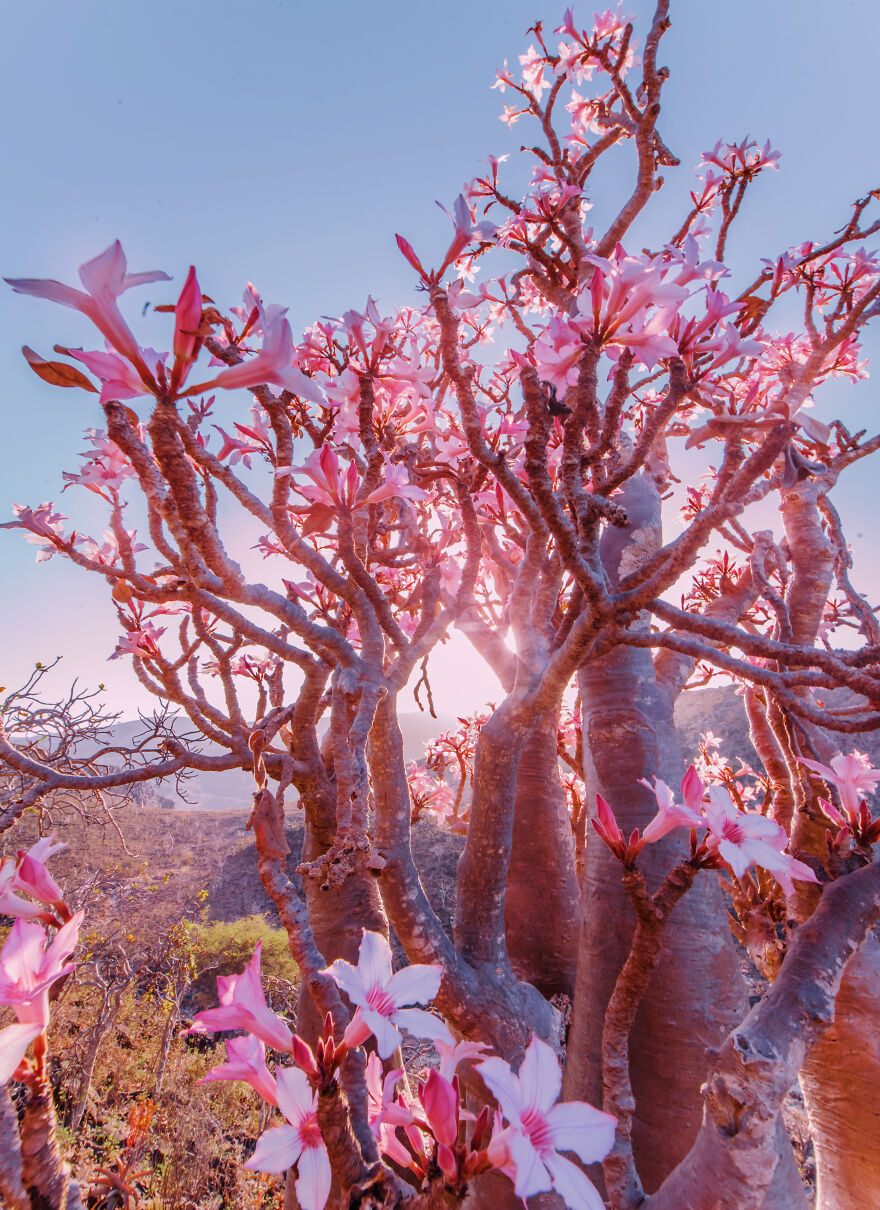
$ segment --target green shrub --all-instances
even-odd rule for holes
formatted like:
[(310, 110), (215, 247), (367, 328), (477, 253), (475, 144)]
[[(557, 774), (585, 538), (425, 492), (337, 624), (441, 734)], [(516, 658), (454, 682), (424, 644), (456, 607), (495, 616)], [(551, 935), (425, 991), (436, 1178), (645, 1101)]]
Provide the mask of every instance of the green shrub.
[(251, 958), (258, 943), (262, 941), (261, 970), (264, 977), (281, 979), (292, 983), (297, 981), (299, 969), (289, 953), (287, 934), (284, 930), (272, 927), (262, 915), (254, 915), (229, 922), (202, 921), (188, 926), (188, 944), (191, 948), (193, 968), (198, 973), (211, 969), (222, 975), (240, 973)]

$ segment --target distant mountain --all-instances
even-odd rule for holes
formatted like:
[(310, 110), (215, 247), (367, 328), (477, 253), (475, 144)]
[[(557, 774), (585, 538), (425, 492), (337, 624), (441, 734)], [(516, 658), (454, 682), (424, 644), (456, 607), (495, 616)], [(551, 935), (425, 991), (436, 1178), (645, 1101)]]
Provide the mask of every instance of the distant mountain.
[[(743, 703), (734, 686), (728, 686), (687, 691), (681, 694), (675, 709), (675, 718), (685, 758), (691, 761), (697, 754), (701, 735), (711, 731), (721, 739), (720, 752), (735, 765), (738, 759), (750, 765), (758, 759), (750, 738), (748, 723)], [(857, 750), (868, 755), (873, 765), (880, 765), (880, 731), (872, 731), (856, 734), (829, 732), (830, 736), (843, 753), (847, 753)], [(825, 691), (820, 699), (825, 705), (841, 708), (861, 700), (848, 689)]]
[[(218, 811), (250, 810), (254, 785), (253, 776), (246, 770), (233, 769), (221, 772), (195, 772), (182, 783), (182, 793), (178, 794), (171, 779), (157, 786), (144, 785), (137, 795), (140, 802), (145, 805)], [(404, 745), (404, 755), (407, 762), (423, 758), (425, 745), (442, 733), (458, 726), (457, 719), (450, 715), (441, 715), (434, 719), (427, 713), (403, 713), (399, 716)], [(135, 720), (119, 723), (113, 730), (114, 742), (120, 746), (128, 744), (143, 731), (143, 725)], [(218, 750), (209, 745), (206, 750)]]
[[(710, 731), (721, 738), (720, 752), (736, 767), (738, 760), (751, 765), (758, 759), (750, 740), (748, 724), (741, 697), (732, 685), (683, 692), (677, 702), (675, 717), (685, 759), (690, 762), (697, 756), (701, 735)], [(196, 772), (183, 783), (180, 796), (171, 781), (158, 786), (144, 785), (137, 795), (143, 805), (222, 811), (249, 810), (254, 786), (253, 779), (248, 770), (232, 770), (217, 773)], [(408, 712), (400, 715), (406, 762), (422, 759), (425, 745), (442, 733), (457, 726), (457, 719), (449, 714), (433, 718), (427, 713)], [(833, 738), (844, 753), (856, 749), (866, 753), (875, 765), (880, 765), (880, 732), (870, 732), (855, 736), (833, 734)], [(114, 739), (121, 745), (129, 743), (142, 728), (138, 722), (123, 722), (114, 729)], [(828, 692), (825, 700), (836, 705), (847, 705), (853, 695), (845, 691)]]

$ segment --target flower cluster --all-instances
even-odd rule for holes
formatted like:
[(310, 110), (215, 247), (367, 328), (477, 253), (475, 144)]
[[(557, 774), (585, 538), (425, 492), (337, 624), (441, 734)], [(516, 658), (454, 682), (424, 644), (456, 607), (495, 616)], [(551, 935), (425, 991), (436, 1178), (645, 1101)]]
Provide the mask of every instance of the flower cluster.
[[(740, 879), (751, 865), (770, 871), (788, 896), (793, 893), (793, 881), (818, 882), (816, 875), (810, 867), (787, 852), (789, 837), (783, 828), (771, 818), (756, 811), (740, 811), (733, 803), (727, 790), (721, 786), (705, 786), (691, 765), (681, 783), (682, 802), (677, 802), (671, 788), (662, 779), (656, 779), (653, 788), (646, 780), (642, 783), (656, 795), (658, 813), (641, 834), (636, 829), (627, 839), (623, 834), (608, 803), (601, 795), (597, 795), (597, 817), (592, 820), (595, 831), (616, 856), (626, 864), (632, 864), (645, 845), (659, 840), (676, 828), (683, 827), (693, 830), (692, 861), (707, 868), (725, 865)], [(696, 829), (706, 829), (706, 835), (698, 847), (695, 840)]]
[[(338, 958), (326, 969), (355, 1010), (339, 1041), (334, 1041), (330, 1019), (314, 1051), (268, 1007), (260, 981), (260, 947), (242, 974), (218, 978), (219, 1007), (197, 1013), (191, 1033), (240, 1028), (245, 1034), (226, 1043), (229, 1062), (213, 1069), (204, 1080), (244, 1080), (283, 1114), (287, 1124), (265, 1131), (246, 1167), (275, 1174), (297, 1165), (297, 1195), (304, 1210), (323, 1210), (330, 1188), (330, 1163), (318, 1120), (318, 1091), (339, 1095), (336, 1076), (347, 1052), (373, 1039), (376, 1049), (367, 1062), (370, 1125), (382, 1154), (410, 1173), (418, 1187), (437, 1169), (452, 1188), (462, 1188), (469, 1179), (494, 1166), (509, 1175), (521, 1197), (554, 1187), (574, 1210), (601, 1205), (596, 1191), (579, 1169), (559, 1152), (571, 1150), (587, 1163), (602, 1160), (613, 1142), (614, 1118), (580, 1102), (556, 1104), (561, 1088), (561, 1073), (552, 1049), (535, 1037), (530, 1043), (517, 1076), (501, 1058), (487, 1058), (475, 1068), (499, 1106), (490, 1140), (488, 1106), (475, 1119), (462, 1106), (457, 1071), (460, 1063), (482, 1056), (483, 1043), (455, 1042), (442, 1018), (413, 1005), (426, 1004), (438, 994), (442, 969), (435, 965), (412, 965), (393, 973), (389, 943), (380, 933), (364, 931), (357, 966)], [(440, 1057), (439, 1068), (427, 1070), (414, 1098), (398, 1087), (403, 1070), (382, 1073), (381, 1060), (390, 1059), (402, 1040), (402, 1030), (434, 1043)], [(267, 1066), (266, 1047), (292, 1058), (292, 1066), (277, 1066), (274, 1077)]]
[[(43, 838), (25, 852), (20, 850), (15, 858), (4, 858), (0, 864), (0, 913), (17, 918), (0, 952), (0, 1004), (13, 1008), (18, 1023), (0, 1030), (0, 1085), (17, 1073), (20, 1078), (25, 1074), (25, 1055), (29, 1046), (43, 1035), (49, 1024), (49, 998), (52, 987), (75, 969), (68, 961), (76, 946), (84, 913), (71, 914), (61, 890), (44, 864), (63, 845), (52, 845), (51, 838)], [(45, 1052), (44, 1047), (35, 1060), (41, 1064)], [(45, 925), (56, 929), (51, 939)]]

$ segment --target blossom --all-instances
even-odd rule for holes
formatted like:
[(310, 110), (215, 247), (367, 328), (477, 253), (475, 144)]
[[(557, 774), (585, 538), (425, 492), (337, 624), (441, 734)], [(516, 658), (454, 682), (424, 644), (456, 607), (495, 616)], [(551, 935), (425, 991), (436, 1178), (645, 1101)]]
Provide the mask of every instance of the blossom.
[(241, 974), (218, 977), (217, 984), (220, 1007), (197, 1013), (189, 1033), (204, 1033), (216, 1030), (237, 1029), (245, 1030), (276, 1050), (291, 1051), (292, 1033), (282, 1020), (271, 1011), (266, 1003), (260, 977), (261, 941), (255, 949), (254, 955)]
[(800, 758), (800, 762), (819, 774), (837, 788), (843, 806), (846, 811), (854, 813), (858, 811), (860, 801), (866, 792), (870, 793), (880, 778), (880, 770), (869, 766), (856, 754), (834, 756), (831, 760), (830, 766), (805, 758)]
[(402, 1028), (416, 1036), (452, 1042), (451, 1035), (443, 1022), (428, 1012), (404, 1006), (429, 1002), (438, 992), (442, 973), (439, 965), (412, 965), (392, 974), (390, 946), (381, 934), (365, 930), (360, 944), (358, 966), (354, 966), (341, 958), (335, 961), (326, 969), (356, 1007), (356, 1012), (345, 1033), (344, 1040), (350, 1046), (357, 1046), (372, 1034), (376, 1037), (378, 1053), (384, 1059), (389, 1057), (400, 1043)]
[(134, 336), (118, 308), (117, 299), (120, 294), (133, 287), (151, 282), (171, 280), (166, 273), (159, 271), (131, 274), (127, 273), (127, 260), (118, 240), (104, 252), (80, 267), (79, 274), (85, 292), (50, 279), (5, 279), (15, 292), (43, 298), (78, 310), (87, 316), (103, 334), (109, 345), (135, 366), (146, 382), (152, 381)]
[(502, 1114), (509, 1124), (506, 1129), (494, 1133), (488, 1149), (490, 1160), (515, 1182), (516, 1195), (525, 1198), (553, 1188), (573, 1210), (602, 1210), (603, 1202), (594, 1186), (576, 1165), (561, 1155), (560, 1151), (573, 1151), (585, 1164), (603, 1160), (613, 1145), (616, 1119), (583, 1102), (573, 1101), (556, 1104), (561, 1089), (562, 1077), (558, 1062), (551, 1048), (537, 1037), (533, 1037), (517, 1074), (500, 1057), (489, 1058), (475, 1068), (499, 1103)]
[(175, 328), (173, 346), (176, 372), (183, 376), (196, 357), (200, 343), (199, 329), (201, 324), (202, 306), (202, 294), (196, 275), (195, 267), (191, 266), (175, 308)]
[(139, 628), (128, 631), (118, 639), (117, 647), (108, 659), (115, 659), (127, 654), (131, 654), (140, 658), (149, 658), (154, 659), (162, 655), (157, 641), (165, 631), (165, 627), (157, 627), (151, 622), (144, 622)]
[(772, 872), (788, 896), (793, 892), (792, 880), (818, 882), (816, 875), (807, 865), (783, 851), (789, 841), (786, 833), (775, 821), (757, 812), (738, 812), (726, 792), (713, 786), (704, 808), (709, 833), (706, 838), (706, 845), (715, 851), (731, 868), (736, 877), (742, 877), (750, 865), (756, 865)]
[(428, 1073), (420, 1094), (420, 1100), (425, 1111), (426, 1119), (436, 1140), (448, 1147), (454, 1146), (457, 1140), (459, 1099), (456, 1089), (448, 1079), (432, 1068)]
[(38, 1033), (47, 1027), (49, 1019), (48, 993), (51, 986), (59, 979), (73, 971), (74, 966), (65, 962), (75, 948), (84, 915), (82, 910), (60, 929), (48, 945), (46, 931), (40, 923), (23, 919), (16, 920), (0, 954), (0, 1004), (12, 1006), (20, 1023), (39, 1026)]
[[(103, 404), (111, 400), (123, 401), (147, 394), (147, 388), (130, 362), (112, 350), (108, 342), (108, 351), (88, 351), (81, 349), (68, 349), (69, 355), (82, 362), (103, 383), (99, 401)], [(163, 358), (152, 350), (141, 350), (144, 361), (153, 366)]]
[(198, 394), (213, 388), (228, 389), (251, 388), (263, 385), (275, 385), (320, 406), (326, 402), (322, 393), (315, 383), (292, 365), (294, 348), (290, 324), (282, 315), (268, 308), (265, 315), (263, 343), (261, 350), (255, 357), (224, 369), (212, 379), (189, 388), (186, 394)]
[[(16, 858), (0, 858), (0, 914), (25, 918), (41, 915), (42, 905), (63, 906), (63, 893), (46, 868), (45, 861), (54, 853), (66, 847), (64, 844), (52, 845), (52, 836), (41, 838), (26, 852), (19, 850)], [(16, 891), (25, 893), (39, 902), (33, 904), (18, 897)]]
[(488, 1048), (484, 1043), (465, 1040), (460, 1041), (452, 1045), (442, 1040), (435, 1040), (435, 1046), (440, 1057), (439, 1073), (449, 1081), (455, 1073), (459, 1063), (469, 1059), (481, 1057), (483, 1052)]
[(366, 1074), (369, 1125), (382, 1153), (406, 1168), (412, 1164), (412, 1156), (395, 1134), (397, 1126), (410, 1126), (413, 1121), (412, 1113), (396, 1092), (396, 1085), (403, 1073), (403, 1069), (394, 1069), (383, 1078), (381, 1061), (375, 1053), (371, 1053), (367, 1059)]
[(259, 1139), (253, 1155), (244, 1165), (246, 1169), (280, 1174), (296, 1163), (298, 1169), (296, 1191), (300, 1206), (305, 1210), (322, 1210), (328, 1198), (331, 1184), (331, 1170), (328, 1156), (317, 1121), (317, 1097), (310, 1087), (306, 1074), (297, 1067), (279, 1069), (277, 1076), (277, 1102), (289, 1125), (268, 1129)]
[(12, 508), (18, 520), (0, 524), (1, 529), (21, 528), (27, 531), (26, 541), (40, 548), (35, 560), (39, 563), (49, 560), (57, 550), (62, 549), (67, 540), (61, 524), (67, 517), (55, 511), (54, 502), (43, 502), (35, 509), (13, 503)]
[(228, 1063), (212, 1068), (199, 1083), (222, 1081), (240, 1080), (249, 1083), (265, 1101), (277, 1106), (277, 1093), (276, 1084), (267, 1066), (265, 1058), (265, 1045), (260, 1039), (250, 1034), (231, 1039), (226, 1042)]
[(640, 779), (640, 783), (653, 790), (658, 804), (658, 813), (643, 831), (642, 839), (645, 844), (655, 842), (675, 828), (681, 826), (690, 827), (705, 826), (705, 822), (701, 817), (700, 811), (703, 794), (703, 786), (693, 766), (690, 766), (681, 783), (684, 805), (680, 806), (676, 804), (670, 787), (659, 778), (655, 778), (654, 788), (646, 779)]
[(355, 461), (351, 461), (345, 473), (341, 474), (338, 456), (330, 445), (324, 444), (306, 459), (303, 467), (279, 467), (275, 474), (286, 474), (294, 471), (304, 473), (313, 482), (304, 484), (296, 484), (296, 490), (306, 498), (329, 507), (349, 511), (366, 507), (392, 497), (419, 500), (426, 498), (427, 492), (409, 482), (407, 470), (403, 464), (392, 464), (385, 456), (385, 481), (373, 490), (359, 499), (360, 479)]

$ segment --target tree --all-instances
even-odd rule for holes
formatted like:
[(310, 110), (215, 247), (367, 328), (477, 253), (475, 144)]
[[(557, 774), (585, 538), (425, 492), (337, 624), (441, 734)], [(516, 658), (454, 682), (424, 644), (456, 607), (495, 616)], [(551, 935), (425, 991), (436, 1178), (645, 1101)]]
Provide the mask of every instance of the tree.
[[(561, 1046), (564, 1001), (577, 966), (566, 1053), (565, 1098), (610, 1108), (619, 1125), (603, 1178), (612, 1207), (806, 1205), (778, 1110), (801, 1069), (818, 1156), (822, 1210), (880, 1200), (880, 1169), (858, 1142), (877, 1125), (880, 1067), (864, 1048), (878, 980), (877, 949), (867, 938), (880, 905), (875, 826), (862, 794), (873, 782), (857, 756), (838, 756), (825, 730), (855, 734), (879, 727), (876, 617), (850, 580), (851, 560), (831, 493), (842, 473), (877, 450), (880, 439), (812, 415), (823, 382), (864, 378), (859, 335), (880, 310), (880, 268), (863, 242), (878, 231), (875, 190), (856, 202), (836, 234), (786, 250), (738, 278), (724, 263), (729, 234), (754, 183), (778, 158), (768, 145), (721, 143), (705, 155), (679, 225), (658, 248), (638, 251), (633, 226), (676, 161), (658, 131), (669, 4), (661, 0), (636, 55), (635, 30), (610, 12), (584, 31), (568, 11), (553, 43), (536, 24), (519, 73), (499, 71), (507, 121), (535, 121), (534, 176), (522, 194), (503, 186), (511, 170), (495, 160), (452, 206), (453, 237), (436, 270), (400, 235), (397, 243), (418, 277), (419, 303), (383, 317), (375, 303), (316, 324), (296, 344), (283, 311), (248, 290), (242, 307), (223, 315), (190, 272), (176, 304), (172, 354), (142, 349), (117, 305), (123, 291), (164, 274), (130, 274), (118, 243), (80, 269), (83, 288), (16, 278), (12, 288), (81, 310), (105, 337), (106, 351), (64, 350), (88, 370), (26, 354), (41, 378), (98, 393), (106, 422), (80, 472), (66, 476), (107, 500), (111, 538), (104, 545), (65, 529), (53, 505), (21, 510), (15, 524), (110, 585), (124, 633), (118, 644), (149, 691), (184, 711), (213, 753), (167, 737), (165, 747), (182, 768), (252, 767), (257, 787), (252, 818), (263, 881), (276, 903), (306, 984), (297, 1028), (315, 1046), (327, 1011), (339, 1045), (349, 1016), (325, 973), (331, 962), (355, 962), (364, 934), (384, 936), (390, 922), (411, 962), (440, 969), (436, 1006), (456, 1033), (518, 1065), (537, 1039)], [(454, 937), (447, 937), (422, 891), (409, 846), (411, 798), (397, 716), (397, 696), (454, 624), (497, 670), (505, 692), (476, 739), (466, 842), (458, 870)], [(687, 685), (717, 674), (741, 684), (762, 772), (708, 787), (684, 768), (673, 724), (673, 703)], [(329, 1035), (301, 1066), (338, 1116), (317, 1118), (341, 1189), (363, 1185), (372, 1154), (352, 1033), (339, 1101)], [(574, 684), (580, 697), (583, 793), (598, 834), (586, 840), (575, 953), (576, 856), (559, 780), (557, 735), (564, 696)], [(632, 152), (633, 183), (604, 232), (586, 226), (593, 170), (618, 143)], [(735, 911), (734, 932), (773, 987), (750, 1013), (719, 885), (704, 869), (722, 868)], [(284, 797), (294, 787), (308, 833), (297, 882), (285, 870)], [(505, 1104), (499, 1084), (461, 1072), (472, 1096)], [(256, 402), (246, 423), (223, 392), (247, 388)], [(472, 289), (465, 282), (494, 257), (503, 273)], [(297, 1113), (312, 1114), (305, 1086), (296, 1088)], [(461, 1196), (462, 1167), (442, 1196)]]
[(49, 701), (41, 693), (41, 682), (60, 660), (47, 665), (39, 661), (23, 685), (5, 692), (0, 702), (0, 833), (10, 830), (27, 810), (38, 808), (49, 824), (59, 812), (106, 819), (119, 830), (113, 809), (123, 804), (143, 783), (172, 776), (183, 780), (189, 767), (179, 758), (169, 757), (163, 746), (167, 738), (178, 738), (166, 707), (158, 710), (151, 718), (141, 718), (142, 729), (124, 744), (113, 731), (121, 715), (108, 713), (99, 699), (102, 690), (86, 690), (73, 684), (65, 696)]

